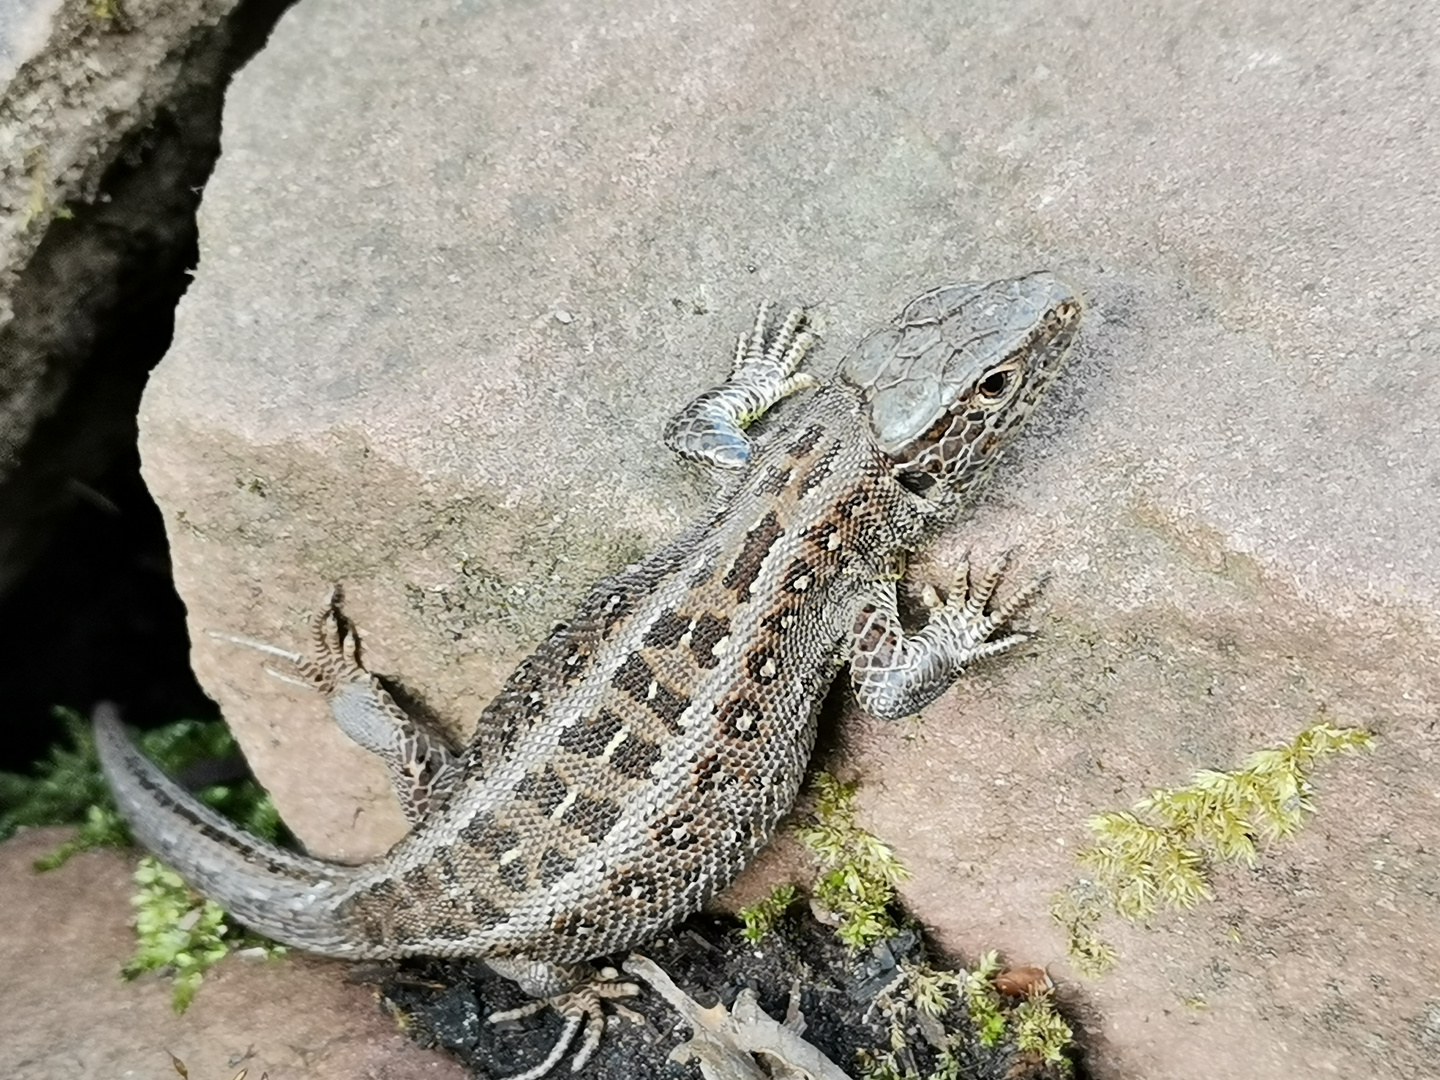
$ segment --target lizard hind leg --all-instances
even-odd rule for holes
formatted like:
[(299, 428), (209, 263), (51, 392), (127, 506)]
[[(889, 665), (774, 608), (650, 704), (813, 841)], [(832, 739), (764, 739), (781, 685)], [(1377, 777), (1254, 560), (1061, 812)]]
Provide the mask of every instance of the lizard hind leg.
[[(584, 1037), (571, 1062), (571, 1072), (577, 1072), (584, 1067), (600, 1043), (605, 1024), (603, 1001), (638, 995), (640, 989), (635, 983), (619, 981), (618, 973), (610, 967), (596, 971), (588, 965), (565, 966), (516, 958), (509, 959), (487, 958), (485, 962), (495, 973), (518, 983), (521, 989), (538, 999), (518, 1007), (492, 1013), (487, 1020), (493, 1024), (520, 1019), (553, 1007), (564, 1020), (562, 1032), (545, 1059), (524, 1072), (504, 1080), (538, 1080), (554, 1068), (569, 1049), (584, 1024)], [(617, 1011), (629, 1012), (616, 1004)]]
[(287, 671), (266, 667), (266, 672), (281, 681), (310, 688), (325, 697), (333, 719), (351, 740), (380, 757), (388, 769), (397, 800), (411, 825), (417, 824), (446, 801), (461, 775), (460, 760), (444, 735), (406, 714), (363, 663), (360, 636), (342, 609), (343, 595), (339, 586), (333, 586), (324, 607), (310, 618), (310, 648), (308, 654), (293, 652), (257, 640), (209, 630), (212, 637), (261, 651), (286, 662)]
[(684, 458), (725, 470), (741, 469), (751, 458), (751, 443), (743, 430), (785, 397), (818, 384), (814, 376), (797, 370), (815, 341), (812, 333), (802, 329), (806, 318), (804, 309), (792, 309), (778, 326), (769, 325), (770, 304), (760, 304), (753, 330), (738, 339), (731, 376), (722, 384), (704, 392), (667, 422), (662, 435), (667, 446)]

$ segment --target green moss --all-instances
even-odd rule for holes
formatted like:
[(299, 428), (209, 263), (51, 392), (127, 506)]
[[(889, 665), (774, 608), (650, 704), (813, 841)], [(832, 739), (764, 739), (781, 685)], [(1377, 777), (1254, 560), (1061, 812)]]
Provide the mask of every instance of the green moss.
[(889, 846), (856, 824), (854, 803), (855, 784), (842, 784), (827, 773), (817, 774), (811, 789), (815, 804), (810, 822), (795, 830), (799, 839), (813, 853), (822, 871), (814, 886), (814, 897), (840, 920), (836, 935), (852, 948), (864, 948), (894, 935), (899, 930), (889, 911), (897, 884), (909, 878), (909, 872), (898, 862)]
[(751, 905), (741, 908), (738, 913), (744, 925), (740, 933), (748, 942), (757, 943), (776, 926), (788, 908), (799, 896), (798, 890), (792, 884), (782, 884), (775, 887), (768, 896)]
[(1156, 790), (1126, 811), (1109, 811), (1093, 816), (1087, 824), (1096, 841), (1076, 856), (1093, 874), (1094, 882), (1066, 889), (1052, 905), (1052, 916), (1068, 930), (1072, 959), (1084, 974), (1100, 974), (1114, 961), (1113, 952), (1093, 934), (1095, 925), (1107, 907), (1131, 922), (1143, 922), (1163, 909), (1186, 909), (1211, 896), (1208, 866), (1223, 862), (1255, 863), (1260, 845), (1282, 840), (1295, 832), (1314, 811), (1310, 774), (1318, 761), (1333, 754), (1371, 748), (1374, 737), (1366, 730), (1337, 728), (1321, 720), (1305, 729), (1287, 744), (1251, 753), (1240, 769), (1229, 772), (1202, 769), (1187, 786)]
[[(890, 1049), (871, 1049), (857, 1054), (862, 1076), (870, 1080), (922, 1080), (921, 1074), (911, 1063), (915, 1056), (906, 1041), (906, 1033), (916, 1012), (941, 1025), (931, 1040), (937, 1047), (933, 1064), (923, 1080), (957, 1080), (961, 1075), (960, 1060), (973, 1057), (973, 1040), (990, 1049), (1007, 1042), (1019, 1055), (1040, 1060), (1066, 1075), (1072, 1070), (1073, 1032), (1055, 1010), (1049, 987), (1037, 987), (1017, 1005), (996, 989), (996, 978), (1004, 969), (997, 952), (985, 953), (969, 971), (956, 972), (937, 970), (925, 964), (901, 962), (899, 979), (878, 996), (877, 1004), (889, 1020)], [(957, 1006), (962, 1006), (973, 1034), (970, 1054), (965, 1050), (967, 1040), (958, 1025), (961, 1013), (952, 1014), (949, 1026), (943, 1020)]]
[(1001, 1000), (992, 980), (1002, 969), (997, 952), (991, 951), (982, 956), (976, 966), (967, 972), (961, 984), (962, 993), (982, 1046), (996, 1046), (1006, 1035), (1006, 1019), (1001, 1010)]
[(141, 859), (133, 878), (139, 890), (131, 901), (136, 910), (137, 949), (121, 971), (122, 977), (131, 980), (148, 971), (161, 971), (172, 975), (172, 1006), (177, 1013), (184, 1013), (203, 979), (204, 972), (236, 948), (259, 947), (272, 956), (283, 954), (285, 948), (244, 933), (233, 934), (222, 908), (191, 890), (177, 874), (149, 855)]

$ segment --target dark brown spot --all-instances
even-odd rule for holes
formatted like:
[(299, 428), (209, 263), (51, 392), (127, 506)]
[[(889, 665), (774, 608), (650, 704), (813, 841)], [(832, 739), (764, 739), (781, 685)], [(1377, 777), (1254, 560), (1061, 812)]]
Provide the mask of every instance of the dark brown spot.
[(707, 613), (697, 620), (690, 641), (690, 650), (695, 663), (703, 669), (712, 669), (719, 664), (722, 653), (716, 649), (717, 644), (728, 637), (730, 632), (730, 624), (728, 619), (720, 618)]
[(571, 646), (565, 657), (561, 662), (561, 667), (565, 684), (572, 684), (582, 676), (588, 668), (591, 657), (591, 650), (585, 642), (575, 641)]
[(600, 619), (602, 636), (608, 636), (612, 629), (633, 611), (633, 602), (630, 596), (624, 592), (615, 592), (606, 597), (599, 605), (598, 613)]
[(760, 736), (761, 709), (757, 702), (748, 698), (737, 698), (722, 701), (714, 709), (717, 729), (721, 737), (729, 740), (752, 741)]
[(778, 465), (770, 465), (761, 478), (755, 483), (755, 490), (762, 494), (779, 495), (783, 493), (791, 481), (792, 475), (792, 470)]
[(621, 813), (620, 806), (607, 800), (597, 800), (580, 793), (562, 816), (562, 821), (581, 832), (592, 842), (598, 843), (608, 835)]
[(816, 423), (806, 428), (795, 441), (786, 448), (786, 452), (794, 457), (802, 457), (809, 454), (818, 443), (825, 430), (823, 425)]
[(583, 938), (593, 934), (596, 928), (595, 922), (578, 911), (570, 911), (556, 916), (551, 923), (551, 931), (558, 936), (569, 938)]
[(612, 677), (612, 686), (639, 700), (643, 701), (649, 686), (654, 680), (654, 672), (639, 653), (632, 653), (620, 666)]
[(774, 610), (761, 621), (761, 626), (772, 634), (781, 635), (786, 633), (793, 627), (802, 604), (801, 600), (797, 598), (790, 601), (788, 605), (780, 607)]
[(549, 888), (574, 869), (575, 859), (562, 853), (558, 848), (551, 846), (544, 851), (538, 863), (537, 874), (542, 887)]
[(451, 941), (462, 941), (469, 937), (473, 930), (471, 926), (461, 922), (446, 920), (435, 920), (430, 925), (430, 936)]
[(520, 841), (520, 833), (511, 827), (497, 825), (492, 814), (487, 812), (475, 815), (460, 831), (461, 838), (477, 850), (483, 851), (496, 858), (516, 847)]
[(613, 895), (623, 901), (634, 904), (653, 900), (658, 890), (658, 882), (654, 874), (637, 869), (618, 872), (606, 882), (607, 890)]
[(651, 837), (657, 845), (675, 852), (684, 852), (694, 850), (702, 841), (703, 837), (695, 824), (693, 811), (681, 809), (664, 815), (651, 824), (649, 832)]
[(666, 612), (655, 621), (647, 632), (643, 640), (643, 645), (654, 648), (669, 648), (675, 646), (689, 629), (691, 620), (674, 612)]
[(504, 921), (509, 917), (509, 912), (485, 899), (472, 893), (469, 904), (470, 912), (470, 917), (475, 929), (483, 930), (490, 929)]
[(506, 861), (501, 861), (499, 868), (499, 874), (502, 881), (508, 888), (515, 892), (524, 892), (529, 882), (528, 869), (522, 857), (514, 857)]
[(832, 473), (834, 461), (838, 455), (840, 448), (838, 444), (825, 451), (827, 452), (809, 468), (802, 478), (798, 491), (799, 498), (803, 499), (822, 484)]
[(546, 765), (540, 770), (528, 774), (514, 787), (514, 794), (517, 798), (532, 801), (537, 804), (543, 814), (548, 815), (564, 800), (567, 790), (567, 786), (551, 765)]
[(613, 767), (624, 776), (638, 780), (649, 778), (651, 768), (661, 756), (662, 751), (659, 745), (628, 734), (617, 748), (610, 760)]
[(835, 511), (841, 519), (850, 520), (856, 517), (860, 510), (867, 506), (870, 501), (869, 493), (864, 486), (858, 486), (838, 498), (835, 507)]
[(782, 586), (790, 592), (803, 593), (815, 586), (815, 573), (813, 567), (806, 559), (798, 557), (791, 562), (782, 579)]
[(690, 770), (696, 790), (705, 792), (732, 787), (735, 783), (735, 778), (732, 772), (727, 768), (725, 760), (720, 754), (711, 752), (697, 759)]
[(724, 587), (736, 591), (741, 601), (748, 600), (750, 587), (758, 578), (765, 559), (773, 545), (784, 532), (774, 511), (768, 511), (749, 531), (740, 551), (722, 582)]
[(762, 685), (767, 685), (775, 681), (779, 674), (779, 660), (776, 654), (768, 649), (757, 649), (752, 651), (746, 659), (747, 672), (751, 680)]
[(558, 741), (563, 748), (587, 757), (599, 757), (624, 725), (622, 719), (609, 710), (603, 708), (563, 728)]
[(651, 668), (637, 652), (626, 659), (612, 679), (612, 685), (628, 694), (636, 701), (643, 704), (673, 732), (679, 733), (678, 719), (690, 705), (689, 699), (676, 694), (659, 682)]
[(804, 541), (815, 548), (822, 558), (833, 558), (839, 546), (838, 542), (835, 538), (839, 536), (839, 526), (834, 521), (826, 520), (807, 530), (803, 537)]

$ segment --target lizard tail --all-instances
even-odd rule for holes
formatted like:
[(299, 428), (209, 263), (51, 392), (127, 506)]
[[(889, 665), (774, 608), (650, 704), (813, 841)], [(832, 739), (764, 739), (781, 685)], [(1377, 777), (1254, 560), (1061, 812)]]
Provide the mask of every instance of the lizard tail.
[(253, 837), (190, 795), (141, 754), (128, 737), (115, 705), (103, 701), (94, 709), (93, 726), (98, 755), (116, 803), (138, 841), (175, 870), (189, 884), (247, 926), (275, 941), (325, 955), (352, 956), (357, 953), (335, 908), (347, 885), (353, 882), (358, 869), (302, 856)]

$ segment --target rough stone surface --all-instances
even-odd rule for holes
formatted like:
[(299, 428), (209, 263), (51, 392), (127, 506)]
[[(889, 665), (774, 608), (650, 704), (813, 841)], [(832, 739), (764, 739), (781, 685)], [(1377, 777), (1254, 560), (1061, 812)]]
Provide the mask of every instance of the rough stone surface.
[(706, 482), (669, 459), (656, 438), (664, 416), (726, 370), (731, 340), (762, 296), (813, 303), (829, 324), (820, 366), (915, 291), (940, 281), (1053, 267), (1086, 292), (1092, 308), (1063, 398), (997, 479), (996, 494), (916, 572), (942, 579), (964, 545), (1019, 548), (1020, 570), (1057, 569), (1035, 645), (977, 672), (912, 729), (847, 720), (845, 763), (863, 778), (869, 822), (917, 872), (906, 899), (960, 953), (1001, 945), (1020, 964), (1062, 956), (1047, 897), (1071, 879), (1086, 817), (1289, 737), (1319, 714), (1377, 731), (1378, 750), (1326, 768), (1311, 828), (1250, 871), (1217, 874), (1216, 901), (1146, 931), (1114, 929), (1123, 963), (1111, 978), (1088, 984), (1102, 1077), (1418, 1076), (1433, 1068), (1440, 1014), (1440, 817), (1434, 781), (1440, 687), (1440, 335), (1434, 7), (1386, 0), (1320, 19), (1312, 5), (1050, 3), (611, 6), (303, 3), (234, 85), (225, 124), (225, 155), (204, 197), (200, 270), (141, 411), (146, 476), (166, 511), (201, 678), (220, 702), (285, 816), (315, 851), (350, 859), (381, 849), (401, 830), (379, 770), (326, 724), (322, 703), (264, 676), (261, 658), (202, 636), (208, 626), (297, 645), (306, 611), (339, 579), (369, 640), (371, 663), (458, 730), (588, 581), (667, 537), (701, 504)]
[(196, 1078), (267, 1076), (272, 1080), (462, 1080), (466, 1071), (440, 1054), (419, 1050), (377, 1005), (374, 988), (344, 982), (345, 965), (292, 955), (282, 963), (229, 958), (209, 973), (189, 1011), (179, 1017), (172, 1011), (170, 983), (154, 976), (122, 984), (118, 973), (135, 947), (128, 903), (135, 854), (100, 850), (81, 854), (55, 871), (36, 875), (30, 865), (69, 834), (69, 830), (39, 830), (0, 843), (0, 907), (8, 920), (0, 942), (0, 1039), (9, 1080), (69, 1080), (176, 1076), (171, 1054)]
[(0, 481), (8, 477), (35, 425), (55, 409), (79, 366), (70, 339), (84, 337), (92, 306), (85, 290), (67, 279), (78, 275), (93, 287), (109, 285), (111, 264), (122, 256), (124, 248), (72, 251), (66, 267), (46, 274), (51, 306), (73, 312), (70, 324), (38, 336), (35, 327), (18, 330), (10, 324), (17, 312), (15, 294), (25, 270), (56, 220), (66, 220), (66, 203), (88, 203), (101, 194), (101, 180), (132, 132), (149, 124), (186, 75), (187, 50), (207, 33), (239, 0), (129, 0), (108, 13), (102, 4), (30, 2), (9, 9), (0, 23), (0, 260)]

